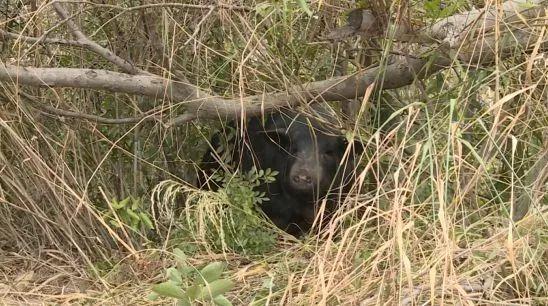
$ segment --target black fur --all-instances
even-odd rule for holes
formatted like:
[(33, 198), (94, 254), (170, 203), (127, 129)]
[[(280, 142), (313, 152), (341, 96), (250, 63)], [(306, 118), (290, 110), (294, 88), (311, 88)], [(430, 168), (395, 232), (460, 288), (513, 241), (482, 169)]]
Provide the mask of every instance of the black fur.
[[(339, 191), (347, 191), (344, 187), (351, 183), (356, 164), (356, 155), (361, 153), (362, 147), (358, 142), (339, 168), (348, 144), (343, 136), (314, 119), (292, 111), (286, 111), (265, 116), (264, 121), (262, 117), (254, 117), (248, 121), (243, 140), (238, 136), (227, 141), (235, 147), (227, 157), (229, 164), (245, 172), (255, 166), (259, 169), (271, 169), (279, 172), (275, 182), (259, 186), (260, 190), (265, 192), (270, 199), (261, 205), (262, 210), (280, 228), (293, 235), (298, 236), (310, 230), (315, 217), (319, 200), (327, 197), (327, 207), (326, 212), (329, 216), (336, 208)], [(210, 148), (202, 159), (202, 172), (198, 177), (198, 182), (201, 187), (217, 188), (207, 177), (224, 166), (219, 160), (219, 156)], [(218, 148), (229, 129), (240, 133), (234, 121), (227, 128), (213, 136), (211, 143), (212, 148)]]

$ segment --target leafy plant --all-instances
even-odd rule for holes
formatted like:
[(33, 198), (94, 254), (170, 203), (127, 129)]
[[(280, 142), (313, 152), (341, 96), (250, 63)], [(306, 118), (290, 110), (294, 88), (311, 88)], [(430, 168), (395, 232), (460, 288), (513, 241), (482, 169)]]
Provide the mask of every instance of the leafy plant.
[(113, 227), (121, 227), (123, 223), (135, 231), (138, 231), (142, 229), (153, 229), (154, 227), (148, 213), (143, 207), (143, 203), (141, 199), (130, 196), (120, 201), (113, 199), (110, 204), (111, 209), (105, 212), (104, 217)]
[(250, 212), (256, 205), (269, 200), (266, 196), (264, 192), (253, 190), (257, 187), (264, 183), (265, 184), (271, 183), (275, 181), (275, 176), (279, 173), (275, 169), (274, 171), (269, 168), (265, 170), (257, 170), (255, 166), (251, 170), (243, 174), (238, 173), (234, 175), (221, 172), (214, 174), (213, 179), (221, 184), (223, 188), (222, 189), (233, 203), (247, 203), (247, 205), (241, 205), (245, 211)]
[(177, 300), (177, 304), (182, 306), (191, 305), (197, 302), (206, 302), (210, 301), (217, 305), (233, 305), (223, 294), (231, 290), (234, 284), (229, 280), (221, 277), (225, 269), (225, 264), (220, 262), (213, 262), (208, 264), (200, 270), (186, 264), (186, 255), (182, 250), (175, 248), (174, 252), (176, 263), (176, 267), (168, 268), (166, 272), (167, 281), (153, 286), (149, 299), (154, 300), (158, 299), (160, 296), (174, 298)]
[(217, 182), (219, 190), (206, 192), (199, 190), (191, 189), (187, 196), (181, 227), (178, 231), (178, 239), (183, 241), (193, 239), (200, 242), (200, 245), (211, 247), (215, 250), (228, 250), (248, 254), (262, 254), (269, 251), (275, 244), (277, 231), (264, 220), (258, 205), (269, 200), (264, 191), (258, 189), (260, 185), (274, 182), (278, 172), (269, 169), (259, 170), (253, 168), (246, 173), (237, 172), (233, 174), (229, 172), (220, 172), (213, 175), (213, 179)]
[(447, 5), (445, 1), (437, 0), (430, 0), (424, 2), (424, 6), (427, 17), (434, 18), (434, 19), (443, 18), (450, 16), (454, 14), (461, 8), (465, 6), (466, 2), (461, 0), (448, 2)]
[[(275, 242), (275, 237), (274, 232), (265, 227), (261, 217), (259, 218), (258, 206), (264, 202), (269, 200), (264, 191), (255, 190), (261, 185), (274, 182), (278, 171), (272, 171), (271, 169), (257, 170), (254, 166), (250, 171), (242, 174), (238, 172), (235, 174), (219, 174), (214, 176), (214, 180), (218, 181), (222, 187), (219, 191), (220, 195), (230, 204), (226, 207), (231, 218), (224, 218), (222, 224), (225, 234), (225, 243), (232, 249), (254, 253), (263, 253), (272, 247)], [(221, 241), (217, 241), (216, 245), (220, 245)]]
[(250, 304), (252, 306), (259, 306), (268, 305), (268, 299), (271, 295), (273, 291), (273, 290), (277, 289), (273, 279), (274, 278), (270, 277), (269, 278), (263, 279), (261, 288), (259, 288)]

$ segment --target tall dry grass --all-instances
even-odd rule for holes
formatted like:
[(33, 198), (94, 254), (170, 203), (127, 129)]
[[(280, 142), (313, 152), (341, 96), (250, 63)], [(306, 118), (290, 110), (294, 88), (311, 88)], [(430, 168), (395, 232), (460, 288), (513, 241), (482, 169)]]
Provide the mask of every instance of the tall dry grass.
[[(459, 63), (440, 74), (406, 88), (372, 95), (362, 101), (361, 116), (352, 122), (340, 120), (366, 146), (352, 193), (345, 199), (332, 222), (318, 234), (300, 241), (282, 236), (274, 251), (258, 257), (228, 252), (215, 252), (196, 234), (186, 243), (198, 246), (188, 261), (195, 266), (218, 260), (229, 263), (228, 275), (237, 285), (227, 296), (236, 305), (247, 304), (254, 299), (266, 304), (303, 305), (413, 305), (417, 304), (480, 305), (547, 304), (548, 291), (548, 216), (546, 187), (548, 106), (546, 54), (541, 51), (527, 56), (520, 52), (498, 59), (493, 67), (469, 68)], [(199, 122), (168, 130), (156, 122), (107, 126), (83, 119), (59, 116), (47, 110), (51, 107), (112, 118), (135, 116), (154, 109), (173, 115), (185, 104), (121, 95), (70, 89), (39, 89), (19, 86), (16, 80), (0, 84), (0, 296), (5, 304), (34, 304), (47, 303), (144, 304), (151, 284), (161, 281), (163, 268), (172, 264), (170, 253), (177, 223), (174, 208), (183, 202), (171, 188), (158, 198), (150, 197), (156, 184), (169, 178), (182, 184), (189, 195), (200, 196), (202, 191), (193, 190), (184, 182), (193, 180), (195, 165), (217, 123)], [(324, 1), (318, 19), (308, 19), (295, 4), (287, 12), (275, 11), (263, 15), (244, 10), (198, 10), (182, 6), (147, 9), (122, 10), (132, 4), (107, 1), (107, 5), (87, 3), (67, 6), (76, 12), (75, 20), (90, 37), (148, 70), (171, 78), (171, 71), (181, 71), (191, 82), (221, 95), (234, 96), (282, 90), (292, 85), (333, 76), (337, 49), (317, 42), (317, 36), (334, 27), (343, 8), (338, 1)], [(28, 45), (16, 40), (2, 41), (2, 60), (26, 66), (111, 68), (102, 58), (79, 49), (41, 44)], [(34, 36), (56, 27), (57, 18), (46, 0), (35, 7), (10, 3), (0, 25), (7, 30)], [(123, 199), (129, 196), (141, 197), (153, 218), (155, 231), (134, 233), (129, 226), (120, 228), (104, 219), (104, 212), (112, 210), (112, 198)], [(352, 42), (370, 53), (370, 42), (359, 40)], [(514, 222), (512, 216), (524, 214), (523, 206), (530, 207), (524, 219)], [(374, 61), (387, 60), (388, 52), (371, 56)], [(256, 1), (242, 1), (246, 7), (255, 8)], [(61, 26), (54, 35), (69, 35)], [(349, 72), (361, 68), (358, 62)]]

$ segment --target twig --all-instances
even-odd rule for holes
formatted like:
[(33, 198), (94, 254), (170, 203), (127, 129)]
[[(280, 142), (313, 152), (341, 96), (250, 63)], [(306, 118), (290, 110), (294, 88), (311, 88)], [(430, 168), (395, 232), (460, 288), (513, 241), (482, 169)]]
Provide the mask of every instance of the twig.
[(74, 21), (69, 18), (67, 11), (63, 8), (59, 2), (53, 2), (52, 5), (58, 14), (66, 23), (71, 32), (84, 47), (85, 48), (101, 56), (120, 68), (124, 71), (130, 74), (136, 75), (137, 74), (150, 74), (146, 72), (137, 68), (130, 62), (116, 55), (111, 51), (101, 46), (95, 42), (89, 39), (79, 28)]
[(168, 127), (176, 126), (184, 124), (194, 120), (197, 118), (196, 114), (186, 112), (181, 115), (178, 116), (169, 122), (167, 124)]
[(41, 103), (31, 96), (25, 93), (20, 91), (19, 94), (26, 100), (30, 102), (31, 106), (41, 110), (46, 113), (58, 116), (75, 118), (79, 119), (83, 119), (97, 123), (104, 124), (132, 124), (139, 123), (145, 121), (151, 121), (156, 119), (151, 113), (136, 117), (122, 118), (114, 119), (106, 118), (94, 115), (71, 111), (64, 110), (41, 104)]
[(71, 40), (59, 38), (32, 37), (28, 36), (20, 35), (22, 34), (8, 32), (0, 29), (0, 39), (6, 40), (9, 39), (14, 39), (22, 43), (31, 44), (29, 43), (36, 44), (56, 44), (67, 45), (71, 46), (84, 47), (83, 43), (75, 40)]
[(254, 9), (249, 7), (236, 5), (222, 4), (220, 3), (213, 5), (185, 4), (186, 3), (154, 3), (141, 5), (128, 8), (124, 8), (117, 5), (101, 4), (95, 3), (88, 1), (80, 1), (62, 0), (57, 2), (63, 3), (86, 4), (92, 5), (98, 7), (103, 7), (121, 10), (126, 11), (124, 12), (130, 11), (151, 8), (164, 7), (168, 7), (183, 8), (204, 10), (214, 8), (229, 10), (246, 11), (254, 11)]
[(185, 45), (186, 45), (196, 37), (199, 32), (200, 29), (202, 24), (211, 14), (214, 11), (214, 7), (211, 7), (209, 10), (202, 18), (196, 26), (195, 30), (194, 32), (184, 44)]

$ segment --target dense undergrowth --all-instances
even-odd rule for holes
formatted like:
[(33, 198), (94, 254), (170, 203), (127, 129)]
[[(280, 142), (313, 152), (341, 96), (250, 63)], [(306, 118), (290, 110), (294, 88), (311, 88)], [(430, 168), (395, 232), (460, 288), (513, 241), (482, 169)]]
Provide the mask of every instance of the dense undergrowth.
[[(547, 60), (546, 53), (525, 54), (517, 50), (513, 55), (498, 58), (492, 66), (477, 67), (455, 62), (451, 68), (403, 88), (374, 93), (361, 99), (360, 115), (347, 121), (337, 103), (331, 104), (345, 133), (366, 145), (351, 193), (343, 198), (333, 221), (300, 240), (281, 232), (262, 217), (255, 204), (269, 200), (254, 190), (256, 185), (275, 178), (275, 173), (256, 172), (217, 177), (223, 188), (215, 192), (192, 188), (197, 165), (219, 121), (198, 121), (170, 129), (155, 121), (110, 125), (50, 111), (55, 108), (113, 118), (127, 117), (157, 110), (158, 105), (176, 114), (185, 104), (125, 95), (76, 89), (43, 89), (0, 83), (0, 299), (7, 304), (19, 303), (162, 304), (173, 301), (173, 287), (156, 288), (156, 301), (149, 299), (154, 286), (171, 278), (178, 289), (200, 301), (216, 300), (218, 304), (288, 305), (465, 304), (548, 304), (548, 198), (546, 194), (548, 117)], [(306, 14), (308, 8), (317, 9), (319, 3), (300, 5), (304, 1), (240, 2), (245, 9), (212, 10), (173, 6), (134, 10), (119, 9), (140, 5), (131, 1), (107, 1), (110, 5), (82, 3), (75, 19), (94, 40), (150, 71), (170, 77), (170, 70), (184, 74), (190, 82), (225, 97), (264, 93), (334, 76), (337, 56), (349, 56), (348, 74), (363, 68), (360, 58), (383, 64), (407, 51), (382, 39), (353, 38), (335, 48), (317, 38), (336, 26), (346, 7), (337, 7), (339, 1), (324, 1), (313, 19)], [(74, 48), (1, 40), (1, 58), (26, 66), (109, 68), (109, 62), (91, 53)], [(0, 24), (6, 31), (29, 34), (42, 33), (56, 25), (55, 15), (45, 1), (38, 9), (16, 2), (6, 5), (6, 16)], [(410, 6), (415, 21), (423, 24), (473, 5), (463, 0), (443, 10), (430, 4)], [(69, 33), (61, 27), (52, 32), (59, 36)], [(158, 45), (165, 46), (164, 56), (158, 55)], [(395, 3), (390, 12), (399, 11)]]

